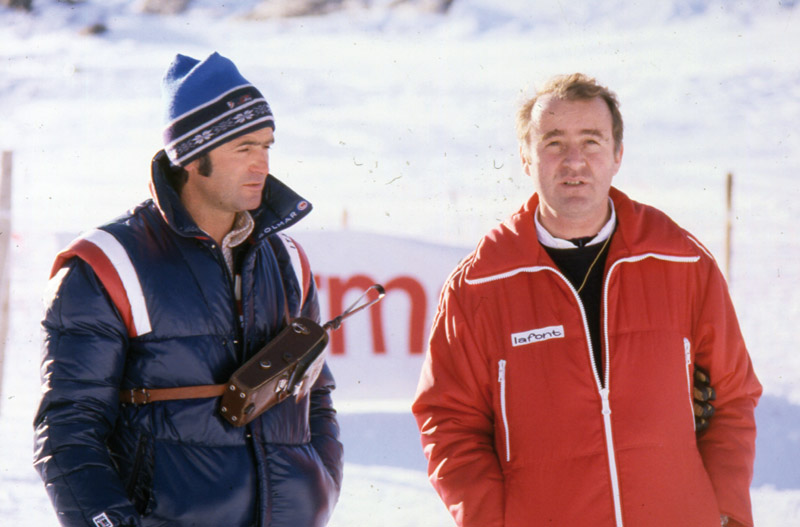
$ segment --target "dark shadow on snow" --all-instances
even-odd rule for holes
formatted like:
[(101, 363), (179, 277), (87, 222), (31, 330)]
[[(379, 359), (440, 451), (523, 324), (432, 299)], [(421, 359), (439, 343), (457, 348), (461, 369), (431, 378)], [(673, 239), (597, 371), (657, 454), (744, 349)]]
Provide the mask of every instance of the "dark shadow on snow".
[(341, 430), (341, 440), (344, 446), (344, 456), (345, 462), (363, 465), (377, 465), (425, 471), (427, 466), (422, 449), (417, 426), (413, 414), (409, 413), (340, 413), (338, 417)]
[(755, 470), (752, 486), (771, 485), (780, 490), (791, 489), (800, 489), (800, 406), (778, 397), (765, 395), (760, 399), (756, 412), (757, 433)]

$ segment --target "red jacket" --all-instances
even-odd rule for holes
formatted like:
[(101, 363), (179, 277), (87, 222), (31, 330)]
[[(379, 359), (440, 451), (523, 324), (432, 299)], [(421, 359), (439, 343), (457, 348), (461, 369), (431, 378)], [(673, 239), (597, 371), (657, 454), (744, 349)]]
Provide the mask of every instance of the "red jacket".
[[(753, 525), (749, 493), (753, 467), (755, 433), (754, 408), (762, 391), (749, 359), (723, 277), (706, 249), (662, 213), (611, 189), (619, 224), (610, 245), (604, 273), (601, 327), (604, 380), (598, 379), (584, 313), (577, 294), (537, 241), (533, 215), (539, 200), (536, 195), (514, 216), (489, 233), (453, 273), (443, 289), (413, 410), (420, 428), (431, 481), (460, 527), (539, 526), (718, 527), (721, 513), (744, 525)], [(696, 439), (691, 390), (694, 363), (708, 371), (717, 392), (716, 412), (707, 431)]]

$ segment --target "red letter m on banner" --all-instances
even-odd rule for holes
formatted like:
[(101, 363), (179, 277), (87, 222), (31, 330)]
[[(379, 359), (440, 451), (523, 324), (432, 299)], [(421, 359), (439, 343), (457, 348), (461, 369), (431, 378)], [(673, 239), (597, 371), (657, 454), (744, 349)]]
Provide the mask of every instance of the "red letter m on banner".
[[(383, 284), (388, 298), (393, 292), (398, 290), (407, 293), (411, 308), (408, 334), (409, 354), (419, 354), (424, 351), (424, 332), (426, 312), (426, 296), (424, 288), (417, 279), (409, 276), (398, 276)], [(377, 282), (370, 277), (362, 274), (357, 274), (345, 279), (334, 276), (325, 279), (317, 275), (318, 288), (322, 289), (323, 283), (327, 282), (329, 313), (336, 314), (341, 313), (345, 308), (344, 299), (348, 292), (354, 291), (360, 293)], [(385, 301), (376, 304), (369, 311), (373, 353), (385, 354), (387, 349), (383, 322), (384, 318), (382, 307)], [(345, 334), (341, 331), (335, 331), (330, 334), (331, 354), (344, 354), (346, 349)]]

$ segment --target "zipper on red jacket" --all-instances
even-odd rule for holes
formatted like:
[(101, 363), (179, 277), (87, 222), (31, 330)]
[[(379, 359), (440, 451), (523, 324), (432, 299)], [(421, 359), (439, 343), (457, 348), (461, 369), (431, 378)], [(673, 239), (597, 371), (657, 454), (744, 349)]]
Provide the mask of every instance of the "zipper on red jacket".
[(691, 419), (695, 432), (696, 430), (696, 425), (693, 402), (693, 386), (691, 370), (692, 363), (691, 360), (691, 344), (688, 338), (683, 338), (686, 367), (687, 385), (688, 385), (689, 403)]
[(601, 413), (603, 421), (606, 444), (606, 449), (615, 515), (616, 527), (623, 527), (618, 473), (612, 428), (610, 398), (610, 353), (608, 335), (608, 307), (607, 303), (609, 279), (616, 263), (609, 270), (605, 280), (605, 285), (602, 298), (603, 304), (602, 314), (605, 322), (602, 329), (602, 334), (605, 344), (605, 350), (604, 379), (601, 379), (594, 358), (594, 354), (591, 336), (584, 306), (576, 289), (560, 271), (550, 268), (565, 282), (572, 292), (579, 307), (584, 328), (585, 337), (589, 354), (589, 360), (595, 381), (601, 400)]
[(611, 413), (609, 398), (610, 392), (610, 357), (611, 353), (609, 340), (608, 321), (608, 291), (611, 277), (615, 269), (622, 263), (634, 263), (650, 258), (673, 262), (688, 263), (698, 262), (699, 257), (685, 257), (666, 255), (654, 253), (646, 253), (636, 256), (619, 259), (611, 265), (606, 276), (602, 297), (603, 306), (601, 311), (603, 319), (602, 335), (605, 343), (605, 381), (604, 386), (600, 391), (603, 404), (603, 412), (608, 453), (608, 457), (612, 486), (616, 520), (616, 527), (623, 527), (619, 484), (615, 456), (615, 452), (610, 415)]
[(510, 462), (510, 441), (508, 420), (507, 416), (506, 395), (506, 360), (502, 359), (498, 361), (498, 380), (500, 387), (500, 396), (501, 414), (503, 423), (505, 438), (506, 462)]

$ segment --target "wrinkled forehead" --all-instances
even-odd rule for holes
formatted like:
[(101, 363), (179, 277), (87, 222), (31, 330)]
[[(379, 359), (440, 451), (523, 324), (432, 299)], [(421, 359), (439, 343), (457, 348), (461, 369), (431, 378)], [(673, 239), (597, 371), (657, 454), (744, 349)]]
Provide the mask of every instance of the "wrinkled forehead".
[(536, 101), (531, 111), (531, 130), (538, 135), (542, 135), (555, 128), (562, 129), (570, 128), (591, 129), (598, 130), (610, 135), (612, 128), (612, 116), (607, 104), (601, 97), (586, 99), (568, 99), (551, 94), (545, 94)]

